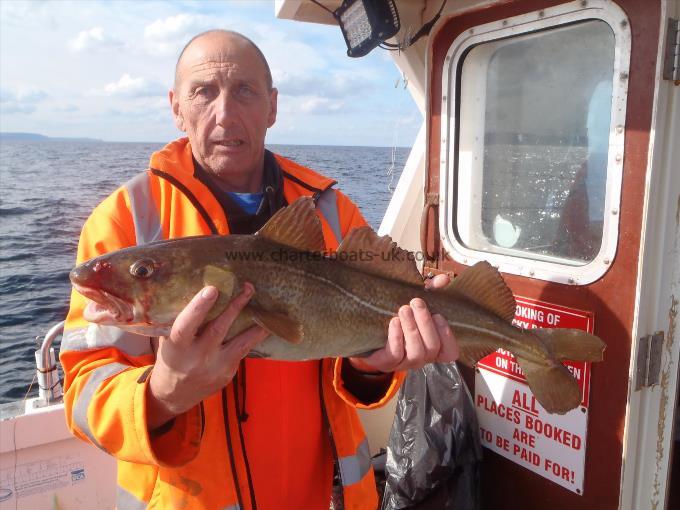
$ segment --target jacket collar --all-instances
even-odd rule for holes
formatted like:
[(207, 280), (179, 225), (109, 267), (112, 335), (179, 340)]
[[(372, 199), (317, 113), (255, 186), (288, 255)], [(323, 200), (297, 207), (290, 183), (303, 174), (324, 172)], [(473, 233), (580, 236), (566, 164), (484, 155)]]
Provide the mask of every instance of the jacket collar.
[[(213, 220), (220, 234), (229, 234), (230, 230), (224, 208), (214, 193), (196, 175), (191, 146), (187, 137), (183, 137), (167, 144), (163, 149), (152, 154), (149, 167), (172, 176), (178, 181), (191, 193), (195, 196)], [(316, 199), (324, 191), (334, 185), (336, 181), (321, 175), (280, 155), (273, 154), (274, 159), (280, 169), (283, 180), (283, 204), (290, 203), (301, 196), (311, 196)]]

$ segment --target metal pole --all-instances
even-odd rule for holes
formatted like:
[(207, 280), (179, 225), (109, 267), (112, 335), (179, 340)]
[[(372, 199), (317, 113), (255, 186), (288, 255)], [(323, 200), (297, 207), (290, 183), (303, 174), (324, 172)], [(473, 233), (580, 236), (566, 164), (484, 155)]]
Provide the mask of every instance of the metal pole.
[(35, 351), (35, 355), (37, 367), (37, 377), (39, 388), (39, 405), (48, 405), (51, 403), (60, 402), (63, 394), (56, 361), (55, 349), (51, 346), (55, 338), (63, 333), (64, 327), (64, 321), (61, 321), (50, 329), (45, 336), (39, 350)]

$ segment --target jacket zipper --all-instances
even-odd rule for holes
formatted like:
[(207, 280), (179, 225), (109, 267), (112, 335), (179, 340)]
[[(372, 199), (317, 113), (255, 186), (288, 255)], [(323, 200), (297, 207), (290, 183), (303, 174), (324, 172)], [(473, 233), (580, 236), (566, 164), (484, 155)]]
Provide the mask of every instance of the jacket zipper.
[(226, 387), (222, 389), (222, 403), (224, 424), (230, 462), (233, 480), (239, 506), (240, 509), (245, 510), (239, 484), (238, 475), (236, 469), (236, 465), (233, 452), (233, 448), (229, 426), (228, 405)]
[[(334, 460), (334, 465), (340, 479), (341, 485), (341, 490), (342, 504), (341, 508), (345, 508), (344, 493), (344, 485), (342, 479), (342, 474), (339, 467), (339, 458), (335, 442), (329, 420), (325, 403), (323, 391), (323, 360), (319, 360), (319, 394), (323, 420), (327, 428), (333, 454)], [(331, 499), (333, 495), (333, 484), (331, 487)]]
[(252, 510), (257, 510), (257, 506), (254, 489), (245, 444), (242, 428), (241, 419), (239, 415), (238, 381), (238, 372), (232, 381), (232, 385), (234, 393), (235, 404), (237, 415), (237, 425), (243, 458), (246, 471), (248, 486), (250, 494), (251, 506)]

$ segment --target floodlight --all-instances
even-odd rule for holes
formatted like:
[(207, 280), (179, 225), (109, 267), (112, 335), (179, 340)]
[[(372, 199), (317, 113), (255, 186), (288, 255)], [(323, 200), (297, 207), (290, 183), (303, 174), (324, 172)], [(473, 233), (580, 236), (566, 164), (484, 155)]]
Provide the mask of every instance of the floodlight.
[(347, 45), (347, 55), (351, 57), (360, 57), (365, 55), (384, 41), (394, 36), (400, 30), (400, 21), (394, 0), (344, 0), (341, 6), (333, 13), (338, 21)]

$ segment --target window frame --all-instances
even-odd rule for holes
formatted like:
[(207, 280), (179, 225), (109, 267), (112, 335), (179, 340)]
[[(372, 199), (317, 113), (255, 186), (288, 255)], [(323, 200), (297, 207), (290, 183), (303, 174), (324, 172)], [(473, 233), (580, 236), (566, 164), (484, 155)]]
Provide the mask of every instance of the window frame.
[[(602, 277), (612, 265), (617, 251), (623, 168), (627, 94), (631, 49), (631, 39), (628, 18), (618, 5), (602, 0), (572, 2), (485, 24), (470, 28), (455, 38), (445, 56), (442, 76), (441, 119), (440, 193), (443, 214), (439, 214), (439, 229), (443, 246), (456, 262), (469, 265), (485, 259), (505, 273), (572, 285), (586, 285)], [(606, 188), (602, 242), (599, 251), (592, 261), (583, 264), (563, 258), (497, 247), (495, 251), (484, 251), (470, 248), (462, 244), (457, 237), (459, 210), (465, 207), (464, 214), (473, 215), (473, 205), (467, 200), (458, 203), (457, 192), (460, 160), (458, 152), (459, 140), (458, 96), (460, 64), (470, 49), (484, 43), (559, 27), (586, 20), (596, 20), (606, 22), (614, 34), (614, 55), (612, 89), (612, 104), (606, 178)]]

